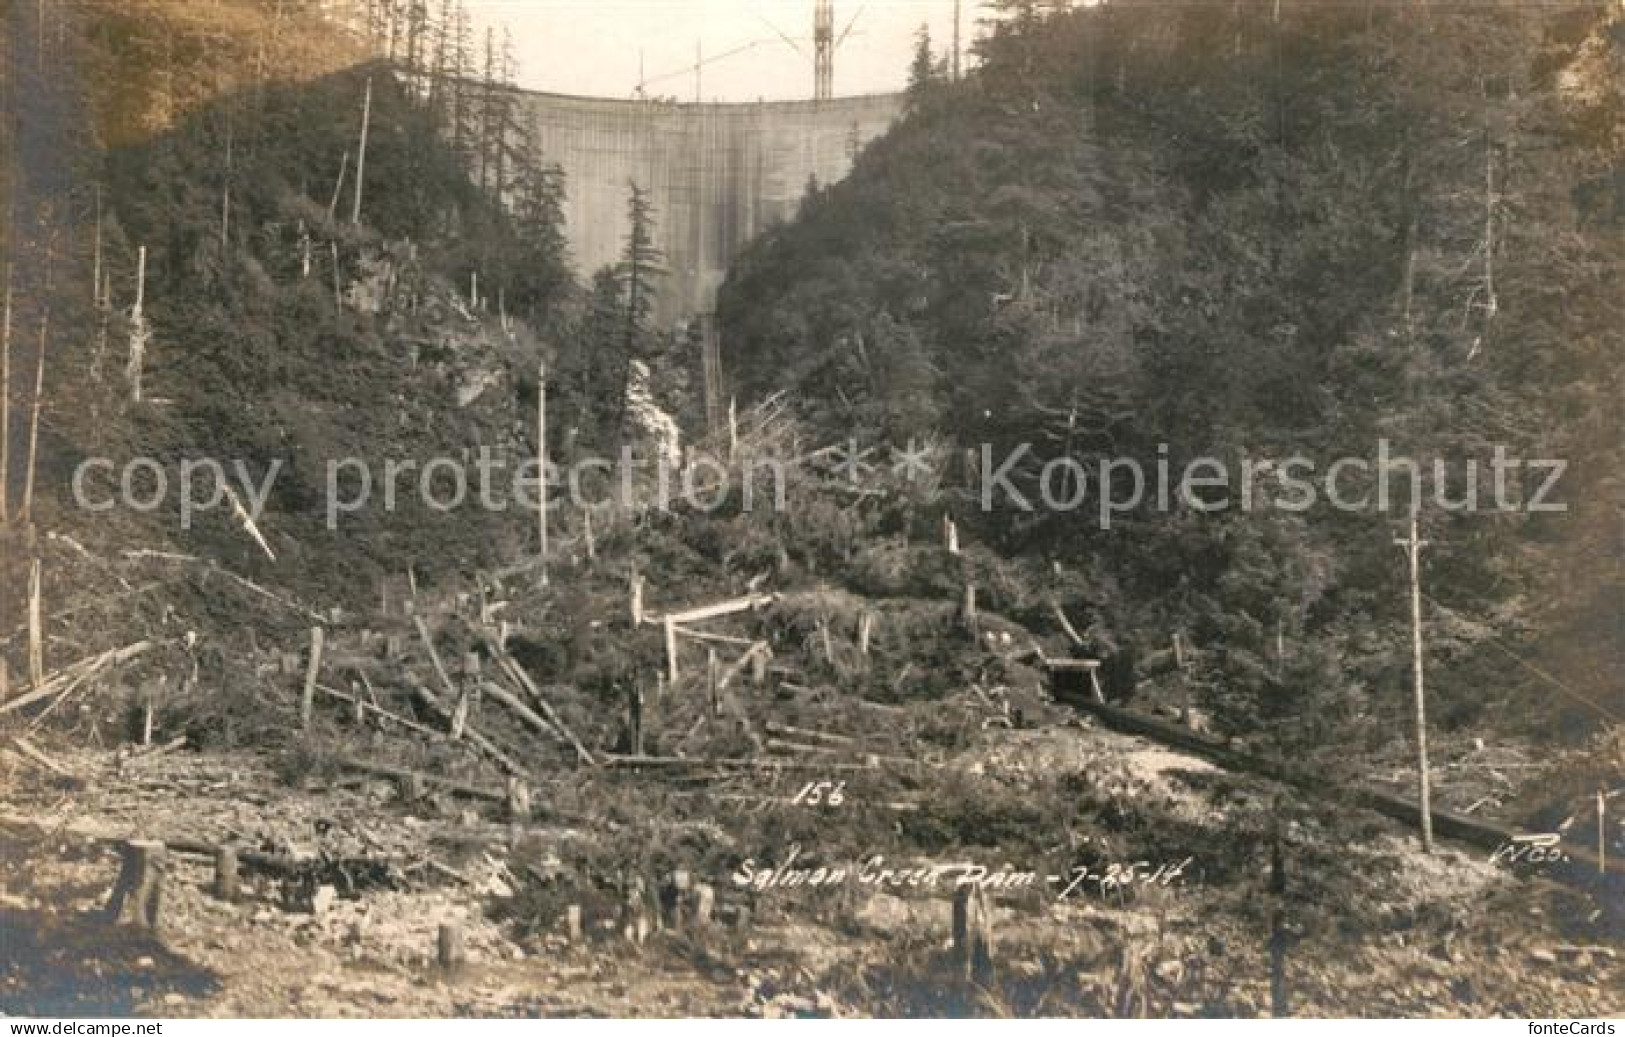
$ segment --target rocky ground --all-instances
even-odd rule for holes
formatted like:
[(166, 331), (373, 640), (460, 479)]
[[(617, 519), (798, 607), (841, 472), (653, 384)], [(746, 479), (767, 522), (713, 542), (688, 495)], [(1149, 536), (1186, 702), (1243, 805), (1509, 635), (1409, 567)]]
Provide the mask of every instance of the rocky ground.
[[(46, 751), (61, 774), (7, 751), (0, 803), (0, 1010), (8, 1014), (195, 1016), (705, 1016), (981, 1014), (1254, 1016), (1270, 1014), (1271, 932), (1279, 932), (1286, 989), (1294, 1013), (1385, 1016), (1600, 1016), (1620, 1013), (1622, 933), (1587, 895), (1448, 846), (1425, 858), (1408, 835), (1383, 821), (1349, 818), (1145, 742), (1071, 722), (992, 732), (946, 759), (924, 793), (899, 790), (896, 775), (848, 774), (839, 807), (786, 803), (800, 779), (697, 783), (665, 776), (569, 777), (537, 790), (538, 821), (513, 824), (494, 810), (436, 796), (407, 804), (390, 782), (313, 772), (291, 775), (284, 761), (242, 753)], [(1033, 888), (987, 889), (994, 943), (991, 968), (968, 981), (949, 950), (954, 883), (739, 889), (741, 860), (784, 861), (797, 845), (805, 859), (834, 867), (872, 851), (896, 862), (1004, 861), (1040, 876)], [(129, 838), (234, 845), (312, 864), (310, 881), (249, 875), (235, 904), (214, 897), (208, 857), (171, 852), (158, 934), (110, 926), (100, 917), (118, 868), (117, 845)], [(630, 841), (661, 843), (718, 897), (713, 923), (661, 926), (662, 911), (652, 896), (641, 942), (604, 879)], [(1113, 887), (1090, 843), (1128, 860), (1185, 866), (1175, 877)], [(970, 829), (1026, 824), (1021, 805), (1054, 818), (1048, 846)], [(1114, 823), (1088, 829), (1056, 797), (1061, 790), (1125, 811)], [(468, 963), (450, 975), (436, 964), (436, 933), (447, 922), (461, 927)], [(388, 864), (384, 876), (352, 883), (322, 865), (363, 859)], [(1270, 851), (1259, 832), (1284, 838), (1286, 891), (1272, 888)], [(605, 801), (591, 816), (563, 817), (547, 804)], [(583, 904), (584, 933), (572, 943), (562, 902)], [(1079, 866), (1097, 876), (1067, 890)]]

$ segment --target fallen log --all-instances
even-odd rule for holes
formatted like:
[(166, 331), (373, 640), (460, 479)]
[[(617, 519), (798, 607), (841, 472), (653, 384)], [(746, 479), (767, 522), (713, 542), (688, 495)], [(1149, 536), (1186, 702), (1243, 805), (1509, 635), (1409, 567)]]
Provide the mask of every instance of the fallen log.
[(374, 703), (318, 683), (314, 689), (325, 695), (377, 716), (387, 722), (399, 725), (404, 729), (436, 739), (441, 739), (445, 737), (443, 733), (384, 709)]
[(122, 552), (125, 558), (133, 561), (152, 560), (201, 565), (209, 571), (218, 573), (239, 586), (284, 608), (319, 623), (326, 622), (328, 618), (308, 607), (275, 593), (220, 566), (218, 562), (191, 555), (151, 550), (133, 550)]
[(559, 729), (532, 710), (506, 689), (492, 681), (484, 681), (481, 685), (483, 691), (499, 703), (505, 706), (529, 726), (538, 732), (568, 743), (568, 740)]
[(674, 630), (680, 636), (703, 642), (707, 642), (742, 647), (752, 647), (757, 643), (751, 639), (710, 633), (679, 626), (674, 623)]
[(502, 804), (508, 802), (506, 790), (496, 790), (479, 787), (441, 776), (358, 758), (340, 757), (336, 761), (340, 767), (357, 772), (388, 778), (401, 782), (415, 782), (444, 789), (454, 795), (477, 800)]
[[(786, 741), (775, 738), (770, 738), (766, 741), (765, 748), (770, 751), (826, 756), (846, 756), (855, 755), (852, 748), (816, 745)], [(886, 763), (901, 766), (936, 766), (919, 759), (883, 755), (872, 753), (863, 753), (859, 752), (867, 760), (876, 763)]]
[(326, 884), (348, 892), (379, 888), (393, 889), (403, 886), (399, 858), (302, 856), (251, 851), (194, 839), (169, 839), (162, 842), (169, 853), (212, 860), (215, 867), (214, 895), (229, 900), (240, 892), (240, 875), (244, 873), (297, 883), (309, 889)]
[(849, 750), (838, 747), (811, 744), (788, 741), (776, 738), (769, 738), (764, 747), (769, 751), (811, 754), (842, 754)]
[[(1410, 801), (1378, 790), (1360, 786), (1347, 787), (1287, 764), (1232, 749), (1229, 745), (1166, 722), (1072, 694), (1057, 696), (1057, 700), (1095, 717), (1114, 730), (1143, 737), (1203, 757), (1227, 769), (1261, 776), (1344, 806), (1351, 804), (1419, 828), (1422, 811)], [(1430, 811), (1433, 829), (1438, 835), (1494, 852), (1525, 834), (1494, 823), (1435, 808)], [(1613, 861), (1600, 864), (1595, 854), (1587, 848), (1566, 841), (1561, 844), (1569, 862), (1568, 877), (1585, 880), (1587, 867), (1593, 880), (1600, 869), (1614, 876), (1625, 876), (1625, 864)]]
[(856, 740), (852, 737), (790, 726), (769, 721), (764, 725), (764, 729), (771, 735), (783, 735), (795, 738), (808, 738), (818, 741), (825, 741), (840, 745), (852, 745)]
[(640, 767), (682, 769), (704, 769), (708, 768), (731, 769), (793, 769), (850, 772), (865, 772), (879, 769), (876, 764), (767, 758), (759, 759), (718, 759), (675, 757), (635, 756), (603, 754), (603, 765), (613, 767)]
[(147, 747), (133, 751), (123, 758), (121, 762), (126, 763), (138, 762), (153, 759), (184, 748), (188, 742), (187, 736), (181, 735), (162, 745)]
[(494, 643), (494, 639), (487, 637), (487, 644), (500, 667), (528, 694), (539, 709), (572, 746), (581, 760), (589, 766), (595, 766), (598, 762), (591, 753), (552, 707), (529, 676), (503, 647)]
[(428, 653), (434, 669), (445, 691), (455, 699), (458, 694), (458, 690), (452, 681), (434, 645), (432, 636), (422, 616), (414, 615), (413, 622)]
[(717, 691), (726, 690), (730, 683), (756, 661), (758, 657), (767, 652), (770, 656), (771, 650), (766, 641), (750, 642), (750, 648), (724, 671), (716, 684)]
[(19, 735), (12, 738), (11, 743), (19, 752), (45, 770), (64, 778), (74, 778), (74, 774), (54, 761), (31, 743), (28, 739)]
[[(484, 753), (508, 773), (514, 776), (529, 778), (526, 770), (482, 734), (465, 723), (462, 740)], [(450, 725), (454, 717), (454, 711), (447, 707), (425, 687), (411, 680), (408, 684), (414, 695)], [(454, 741), (449, 734), (424, 728), (439, 740)]]
[(1086, 643), (1062, 608), (1059, 603), (1052, 603), (1052, 613), (1063, 631), (1071, 642), (1074, 647), (1079, 648), (1085, 647)]
[(671, 613), (661, 617), (650, 618), (648, 622), (661, 623), (670, 623), (679, 627), (694, 623), (733, 615), (769, 605), (779, 599), (776, 594), (756, 594), (714, 604)]
[(0, 715), (19, 710), (35, 703), (67, 692), (110, 668), (124, 664), (138, 658), (152, 648), (151, 642), (141, 642), (125, 648), (113, 650), (81, 660), (64, 668), (33, 691), (0, 705)]

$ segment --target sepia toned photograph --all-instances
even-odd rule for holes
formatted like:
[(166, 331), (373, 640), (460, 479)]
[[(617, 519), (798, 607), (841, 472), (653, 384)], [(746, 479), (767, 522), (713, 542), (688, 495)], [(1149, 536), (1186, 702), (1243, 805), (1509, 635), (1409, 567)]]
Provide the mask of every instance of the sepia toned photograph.
[(1269, 1019), (1464, 1021), (1524, 1034), (1615, 1035), (1625, 994), (1625, 0), (0, 0), (0, 1022), (8, 1034), (205, 1037), (299, 1019), (393, 1035), (521, 1020), (1119, 1021), (1230, 1030)]

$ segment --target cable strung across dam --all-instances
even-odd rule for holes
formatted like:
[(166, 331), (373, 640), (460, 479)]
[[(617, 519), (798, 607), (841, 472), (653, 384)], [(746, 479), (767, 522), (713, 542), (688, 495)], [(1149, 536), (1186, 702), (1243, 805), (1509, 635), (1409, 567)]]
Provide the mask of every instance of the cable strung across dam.
[(655, 238), (665, 265), (655, 316), (661, 324), (712, 311), (718, 288), (739, 250), (766, 227), (792, 217), (812, 178), (825, 185), (845, 178), (861, 148), (885, 132), (903, 109), (903, 94), (884, 94), (810, 101), (735, 103), (678, 103), (654, 100), (615, 100), (528, 92), (521, 93), (521, 112), (542, 160), (559, 166), (565, 174), (567, 234), (574, 264), (582, 278), (619, 259), (628, 231), (627, 201), (632, 182), (649, 191), (656, 218)]

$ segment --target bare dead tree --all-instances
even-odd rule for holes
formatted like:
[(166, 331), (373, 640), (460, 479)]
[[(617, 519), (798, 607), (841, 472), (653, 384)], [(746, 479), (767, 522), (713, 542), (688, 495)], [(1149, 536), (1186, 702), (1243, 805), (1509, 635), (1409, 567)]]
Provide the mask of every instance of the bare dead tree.
[(351, 219), (352, 224), (360, 224), (362, 209), (365, 165), (372, 101), (372, 80), (370, 75), (366, 82), (355, 178), (355, 188)]
[(228, 103), (226, 114), (226, 133), (223, 176), (220, 230), (220, 241), (222, 260), (228, 250), (231, 214), (231, 194), (233, 174), (233, 161), (235, 122), (231, 107)]
[(93, 281), (92, 285), (93, 303), (99, 308), (104, 304), (101, 293), (103, 262), (103, 213), (101, 184), (97, 183), (95, 187), (95, 236), (93, 254)]
[(38, 457), (38, 435), (46, 365), (49, 322), (49, 310), (41, 318), (38, 356), (30, 422), (24, 489), (20, 514), (25, 523), (31, 521)]
[(138, 253), (137, 292), (130, 319), (130, 347), (126, 375), (130, 386), (132, 402), (141, 403), (143, 374), (146, 350), (151, 336), (151, 330), (144, 313), (144, 294), (146, 263), (146, 246), (139, 246)]
[(343, 153), (341, 159), (341, 165), (330, 202), (328, 213), (329, 221), (336, 222), (337, 214), (337, 207), (340, 201), (348, 170), (350, 154), (347, 148)]
[(6, 524), (9, 515), (8, 498), (10, 461), (9, 457), (10, 403), (10, 369), (12, 314), (12, 296), (11, 273), (8, 265), (5, 295), (3, 329), (0, 333), (0, 525)]

